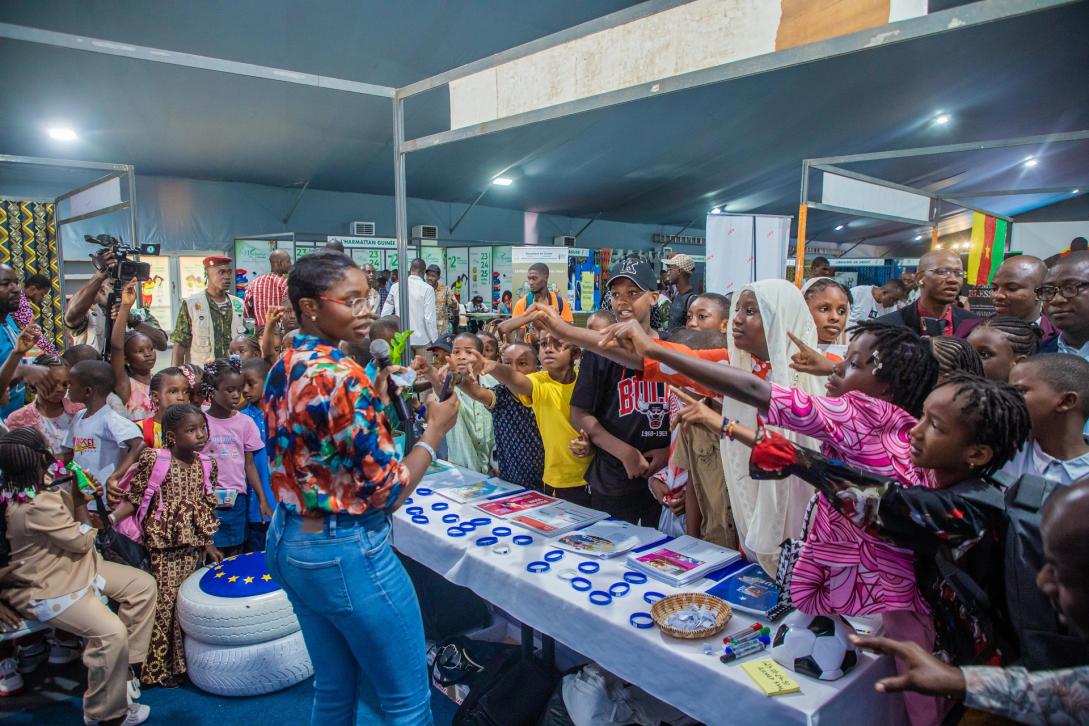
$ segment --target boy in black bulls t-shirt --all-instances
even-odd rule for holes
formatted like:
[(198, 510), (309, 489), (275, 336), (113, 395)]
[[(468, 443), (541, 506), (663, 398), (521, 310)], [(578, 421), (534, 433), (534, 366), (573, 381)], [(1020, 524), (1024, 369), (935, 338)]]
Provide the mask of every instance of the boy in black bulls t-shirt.
[[(661, 508), (649, 491), (647, 478), (662, 469), (667, 462), (670, 431), (666, 384), (643, 381), (641, 370), (628, 368), (597, 353), (591, 345), (584, 348), (577, 381), (571, 399), (571, 421), (574, 428), (585, 433), (597, 451), (586, 473), (593, 507), (625, 521), (655, 528)], [(618, 321), (635, 320), (650, 334), (656, 336), (650, 328), (650, 312), (657, 296), (655, 276), (649, 264), (630, 258), (622, 261), (612, 272), (608, 283), (612, 296), (612, 307)], [(572, 328), (545, 312), (539, 320), (558, 337), (581, 341), (587, 331)]]

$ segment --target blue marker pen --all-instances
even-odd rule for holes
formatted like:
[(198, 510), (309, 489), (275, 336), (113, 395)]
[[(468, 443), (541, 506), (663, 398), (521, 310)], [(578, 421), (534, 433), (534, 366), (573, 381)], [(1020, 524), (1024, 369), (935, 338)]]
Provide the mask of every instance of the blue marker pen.
[(763, 650), (770, 644), (770, 639), (766, 636), (760, 636), (756, 639), (740, 644), (736, 647), (726, 647), (724, 655), (720, 657), (720, 661), (727, 663)]

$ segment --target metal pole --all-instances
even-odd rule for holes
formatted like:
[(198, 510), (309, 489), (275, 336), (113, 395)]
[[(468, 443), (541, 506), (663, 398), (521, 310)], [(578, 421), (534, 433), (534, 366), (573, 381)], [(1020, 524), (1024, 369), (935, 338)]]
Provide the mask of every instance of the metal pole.
[(130, 166), (127, 171), (128, 181), (129, 206), (130, 224), (130, 245), (138, 246), (139, 242), (137, 238), (136, 203), (136, 197), (135, 176), (134, 167)]
[[(394, 98), (392, 104), (393, 116), (394, 164), (395, 229), (397, 244), (399, 277), (397, 306), (403, 329), (409, 329), (408, 300), (408, 239), (405, 155), (401, 148), (404, 138), (404, 100)], [(410, 451), (415, 442), (413, 421), (404, 421), (402, 425), (405, 441), (404, 452)], [(410, 365), (413, 357), (411, 343), (405, 347), (400, 363), (406, 366)]]
[(803, 286), (805, 255), (805, 240), (807, 221), (808, 206), (804, 203), (799, 206), (798, 228), (796, 254), (795, 284), (799, 288)]

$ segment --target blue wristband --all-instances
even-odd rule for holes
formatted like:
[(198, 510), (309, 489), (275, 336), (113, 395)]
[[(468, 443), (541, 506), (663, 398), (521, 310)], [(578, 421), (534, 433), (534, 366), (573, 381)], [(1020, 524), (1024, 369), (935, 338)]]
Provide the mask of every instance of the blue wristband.
[(485, 526), (491, 523), (491, 519), (486, 517), (479, 517), (468, 520), (472, 525), (479, 527)]
[(428, 496), (433, 493), (431, 489), (423, 487), (417, 487), (415, 493), (421, 496)]
[(587, 591), (591, 589), (592, 585), (591, 581), (586, 578), (580, 577), (574, 577), (570, 579), (570, 583), (573, 588), (578, 591)]
[(579, 563), (578, 568), (579, 571), (585, 574), (596, 574), (600, 569), (599, 563), (586, 561)]
[(409, 516), (418, 516), (424, 514), (424, 508), (420, 506), (412, 506), (406, 508), (405, 511)]
[(649, 613), (641, 612), (637, 612), (630, 615), (629, 622), (633, 627), (641, 629), (648, 629), (654, 627), (654, 621), (652, 617)]
[(597, 590), (590, 592), (589, 597), (590, 602), (593, 604), (602, 606), (611, 604), (613, 598), (608, 592)]
[(459, 515), (453, 513), (449, 513), (442, 516), (442, 523), (453, 524), (459, 522)]
[(625, 582), (617, 582), (609, 587), (609, 594), (615, 598), (625, 596), (630, 593), (631, 585)]
[(414, 498), (410, 497), (406, 499), (403, 504), (408, 505), (409, 505), (413, 503), (413, 499)]
[(449, 508), (449, 504), (445, 502), (437, 502), (431, 505), (431, 509), (434, 511), (444, 511)]
[(466, 522), (462, 522), (459, 526), (462, 532), (466, 534), (473, 532), (476, 528), (476, 526), (467, 521)]
[(411, 518), (412, 523), (423, 525), (429, 524), (429, 518), (425, 516), (421, 515), (416, 515)]
[(561, 550), (552, 550), (544, 554), (544, 559), (549, 562), (555, 562), (561, 560), (564, 556), (564, 552)]
[(497, 526), (492, 529), (492, 534), (499, 537), (508, 536), (510, 535), (512, 531), (509, 527)]
[(549, 563), (542, 561), (535, 561), (529, 563), (526, 567), (527, 571), (531, 573), (540, 573), (547, 572), (550, 568)]
[(484, 536), (476, 539), (475, 544), (479, 546), (487, 546), (494, 545), (498, 543), (498, 538), (493, 536)]
[(665, 598), (666, 596), (659, 592), (653, 591), (649, 591), (643, 594), (643, 598), (646, 603), (652, 605), (656, 602)]
[(456, 538), (465, 536), (466, 533), (457, 526), (447, 528), (447, 536)]
[(512, 539), (514, 544), (523, 546), (531, 544), (533, 542), (533, 538), (528, 535), (515, 535)]
[(647, 583), (648, 579), (647, 575), (639, 572), (629, 571), (623, 574), (624, 581), (631, 584), (643, 584)]

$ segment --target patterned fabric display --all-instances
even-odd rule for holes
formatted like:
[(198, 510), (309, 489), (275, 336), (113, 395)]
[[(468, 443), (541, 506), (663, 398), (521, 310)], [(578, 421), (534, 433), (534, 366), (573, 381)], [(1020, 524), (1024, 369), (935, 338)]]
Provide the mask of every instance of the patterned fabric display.
[(42, 274), (51, 280), (51, 287), (40, 307), (30, 303), (33, 312), (42, 328), (43, 338), (52, 342), (59, 348), (63, 342), (63, 315), (59, 258), (53, 204), (5, 199), (0, 199), (0, 263), (11, 265), (22, 279), (31, 274)]

